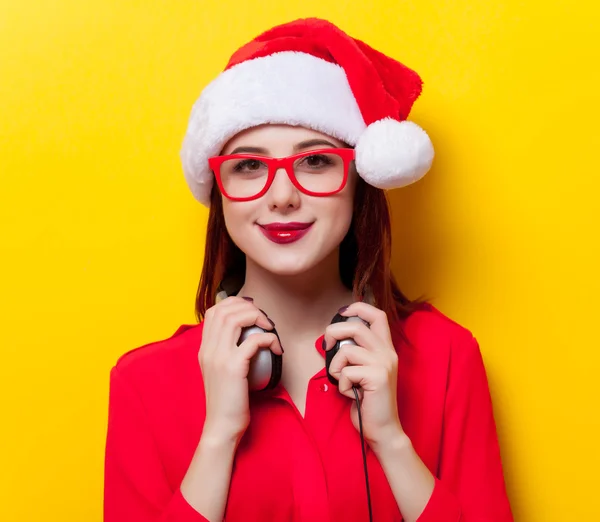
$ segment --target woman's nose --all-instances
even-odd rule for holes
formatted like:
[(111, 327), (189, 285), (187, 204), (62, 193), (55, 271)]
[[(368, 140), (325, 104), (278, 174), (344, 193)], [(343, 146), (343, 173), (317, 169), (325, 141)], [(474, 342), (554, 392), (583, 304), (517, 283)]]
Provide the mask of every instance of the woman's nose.
[(272, 184), (266, 194), (269, 204), (271, 208), (276, 208), (297, 207), (300, 201), (300, 193), (291, 180), (287, 172), (284, 168), (281, 168), (276, 171)]

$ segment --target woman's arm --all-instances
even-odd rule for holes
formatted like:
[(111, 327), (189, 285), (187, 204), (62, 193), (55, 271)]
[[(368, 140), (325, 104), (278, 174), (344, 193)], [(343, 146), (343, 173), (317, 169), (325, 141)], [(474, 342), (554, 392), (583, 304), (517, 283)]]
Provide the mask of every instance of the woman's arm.
[(232, 466), (236, 445), (212, 437), (207, 430), (203, 433), (196, 452), (180, 487), (173, 492), (170, 487), (140, 398), (133, 387), (115, 366), (111, 372), (108, 428), (105, 457), (104, 522), (207, 522), (222, 520), (227, 498)]
[(465, 330), (455, 342), (452, 348), (444, 414), (443, 434), (439, 467), (439, 477), (434, 477), (416, 453), (406, 435), (391, 436), (386, 443), (374, 449), (379, 459), (406, 522), (512, 522), (513, 518), (506, 491), (489, 388), (483, 362), (477, 341)]
[[(354, 399), (353, 387), (358, 385), (363, 395), (361, 409), (364, 438), (379, 459), (404, 519), (409, 522), (512, 522), (513, 518), (506, 493), (495, 424), (487, 378), (478, 344), (468, 330), (457, 327), (451, 337), (444, 406), (439, 462), (436, 470), (428, 470), (410, 443), (399, 418), (397, 397), (398, 379), (398, 358), (385, 312), (363, 302), (356, 302), (339, 311), (342, 316), (359, 316), (364, 322), (348, 321), (332, 324), (325, 330), (324, 349), (334, 346), (335, 340), (353, 338), (357, 345), (344, 344), (332, 359), (328, 370), (332, 376), (339, 380), (339, 392)], [(359, 428), (357, 410), (354, 404), (350, 410), (354, 427)]]
[[(391, 436), (387, 442), (379, 447), (372, 446), (383, 469), (396, 501), (400, 509), (405, 522), (416, 522), (422, 514), (430, 499), (435, 485), (435, 479), (415, 451), (410, 440), (404, 432), (400, 431), (395, 435)], [(438, 522), (446, 521), (445, 517)], [(447, 519), (456, 522), (457, 519)]]
[[(250, 419), (247, 375), (251, 358), (262, 348), (267, 348), (280, 355), (282, 351), (276, 334), (269, 332), (251, 335), (238, 346), (237, 341), (241, 328), (255, 324), (266, 330), (273, 329), (272, 323), (248, 300), (237, 297), (229, 297), (207, 311), (202, 332), (202, 339), (198, 357), (205, 389), (206, 407), (204, 424), (201, 437), (181, 484), (173, 491), (167, 477), (142, 400), (119, 363), (111, 372), (109, 413), (105, 460), (105, 522), (209, 522), (222, 520), (225, 511), (236, 449), (246, 429)], [(189, 415), (203, 415), (199, 410)]]
[(104, 522), (210, 522), (194, 508), (183, 497), (179, 488), (174, 491), (170, 488), (142, 401), (130, 382), (114, 367), (110, 375), (110, 393), (107, 436), (106, 440), (104, 486)]
[(202, 435), (199, 444), (180, 488), (183, 496), (190, 505), (197, 511), (203, 514), (206, 519), (216, 522), (223, 519), (227, 501), (233, 463), (237, 445), (235, 440), (227, 441), (220, 437), (213, 437), (206, 429)]

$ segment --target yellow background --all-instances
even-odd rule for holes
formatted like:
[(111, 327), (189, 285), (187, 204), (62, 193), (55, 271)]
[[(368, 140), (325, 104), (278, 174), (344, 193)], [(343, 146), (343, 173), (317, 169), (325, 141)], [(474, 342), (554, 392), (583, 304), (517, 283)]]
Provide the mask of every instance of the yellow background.
[(193, 200), (185, 185), (177, 154), (193, 101), (237, 47), (270, 26), (303, 16), (327, 17), (352, 34), (419, 70), (426, 87), (411, 116), (429, 131), (437, 149), (435, 167), (423, 182), (392, 195), (395, 223), (394, 269), (409, 296), (425, 294), (443, 311), (472, 330), (481, 342), (494, 400), (508, 487), (517, 521), (600, 521), (598, 485), (600, 429), (598, 381), (598, 185), (598, 8), (592, 2), (433, 0), (363, 2), (307, 0), (301, 2), (77, 0), (0, 0), (0, 291), (1, 299), (0, 424), (0, 521), (93, 522), (101, 521), (103, 460), (109, 369), (119, 355), (136, 346), (171, 335), (180, 323), (194, 322), (193, 305), (202, 259), (206, 211)]

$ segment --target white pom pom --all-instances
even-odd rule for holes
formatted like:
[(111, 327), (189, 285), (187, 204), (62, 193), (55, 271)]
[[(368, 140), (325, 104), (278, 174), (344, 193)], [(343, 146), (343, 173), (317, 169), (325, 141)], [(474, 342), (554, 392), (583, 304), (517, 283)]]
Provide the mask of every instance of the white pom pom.
[(430, 138), (422, 128), (413, 122), (409, 121), (399, 121), (389, 118), (385, 118), (369, 125), (361, 135), (355, 148), (356, 158), (356, 167), (359, 174), (366, 182), (378, 188), (387, 189), (403, 187), (419, 180), (427, 173), (431, 166), (434, 155), (434, 150)]

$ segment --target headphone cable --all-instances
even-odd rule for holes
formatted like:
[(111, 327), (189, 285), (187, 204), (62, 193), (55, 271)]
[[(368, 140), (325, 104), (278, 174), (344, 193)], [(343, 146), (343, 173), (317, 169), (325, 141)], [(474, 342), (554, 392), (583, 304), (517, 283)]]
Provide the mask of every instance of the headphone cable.
[(366, 486), (367, 500), (368, 504), (369, 518), (369, 522), (373, 522), (370, 491), (366, 453), (365, 443), (364, 439), (362, 423), (361, 406), (359, 397), (358, 392), (356, 386), (352, 387), (355, 396), (357, 408), (358, 416), (360, 437), (364, 471)]

